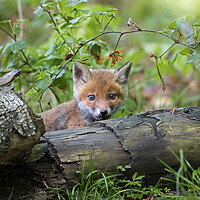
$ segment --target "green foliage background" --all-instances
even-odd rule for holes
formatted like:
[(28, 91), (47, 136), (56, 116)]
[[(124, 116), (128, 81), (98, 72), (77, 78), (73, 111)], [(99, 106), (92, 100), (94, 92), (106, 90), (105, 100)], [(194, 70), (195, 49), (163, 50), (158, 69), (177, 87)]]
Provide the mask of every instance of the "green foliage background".
[[(105, 27), (105, 31), (129, 31), (136, 27), (132, 26), (130, 28), (127, 24), (129, 18), (140, 28), (160, 31), (169, 35), (169, 38), (153, 33), (141, 32), (125, 34), (120, 40), (116, 50), (124, 50), (123, 59), (118, 62), (114, 67), (120, 67), (129, 60), (133, 60), (133, 65), (129, 85), (129, 95), (124, 110), (135, 113), (147, 110), (162, 108), (172, 108), (176, 106), (200, 105), (200, 75), (199, 64), (200, 54), (199, 41), (200, 14), (198, 9), (200, 5), (198, 0), (185, 1), (179, 0), (175, 1), (135, 0), (131, 1), (125, 0), (109, 0), (105, 1), (89, 0), (76, 0), (42, 1), (40, 7), (40, 1), (36, 0), (21, 0), (23, 14), (23, 18), (28, 20), (17, 21), (18, 17), (17, 1), (11, 0), (2, 0), (0, 10), (0, 26), (5, 30), (16, 38), (15, 42), (4, 32), (0, 30), (0, 51), (1, 55), (0, 60), (0, 76), (11, 70), (16, 68), (22, 71), (21, 76), (14, 83), (16, 90), (21, 91), (24, 97), (29, 103), (35, 112), (41, 112), (41, 108), (45, 110), (62, 102), (67, 101), (73, 98), (73, 87), (71, 70), (72, 68), (72, 62), (66, 64), (75, 53), (77, 49), (81, 46), (81, 48), (74, 57), (73, 60), (77, 60), (92, 68), (110, 68), (110, 61), (104, 58), (115, 50), (119, 34), (106, 34), (82, 46), (83, 43), (103, 32)], [(165, 92), (162, 91), (161, 83), (155, 63), (155, 57), (148, 57), (151, 52), (158, 56), (162, 55), (164, 51), (168, 51), (162, 56), (162, 60), (158, 59), (159, 70), (165, 82), (166, 88)], [(103, 60), (103, 65), (98, 65), (94, 57), (101, 52)], [(23, 37), (18, 40), (21, 24), (23, 24)], [(169, 49), (176, 40), (189, 46), (180, 45), (176, 45)], [(185, 30), (180, 29), (180, 24), (183, 22), (190, 25), (183, 29)], [(190, 35), (185, 34), (186, 30), (190, 30)], [(116, 115), (121, 117), (121, 111)], [(65, 59), (67, 53), (69, 60)], [(55, 25), (51, 18), (53, 18)]]

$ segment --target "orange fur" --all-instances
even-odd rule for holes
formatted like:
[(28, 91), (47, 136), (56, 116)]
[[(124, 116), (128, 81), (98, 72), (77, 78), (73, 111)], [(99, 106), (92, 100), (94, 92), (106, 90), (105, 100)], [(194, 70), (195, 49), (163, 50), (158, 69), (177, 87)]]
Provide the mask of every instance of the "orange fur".
[(65, 129), (82, 127), (95, 121), (106, 119), (110, 118), (118, 109), (123, 102), (127, 94), (127, 82), (132, 62), (127, 62), (124, 66), (117, 70), (102, 70), (104, 69), (96, 70), (91, 70), (87, 68), (79, 62), (74, 62), (73, 71), (74, 91), (74, 95), (75, 99), (72, 101), (64, 103), (48, 111), (41, 113), (41, 117), (42, 117), (45, 125), (46, 131), (51, 131)]

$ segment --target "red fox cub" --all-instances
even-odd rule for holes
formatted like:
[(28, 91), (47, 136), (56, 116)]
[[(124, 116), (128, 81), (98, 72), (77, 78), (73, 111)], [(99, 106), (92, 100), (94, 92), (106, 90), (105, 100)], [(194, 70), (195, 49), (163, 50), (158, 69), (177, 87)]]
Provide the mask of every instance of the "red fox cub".
[(127, 94), (127, 83), (129, 75), (131, 69), (132, 61), (127, 62), (124, 66), (118, 69), (114, 69), (108, 70), (103, 69), (95, 70), (89, 69), (79, 62), (75, 61), (73, 65), (73, 71), (74, 93), (74, 100), (64, 103), (50, 110), (41, 113), (41, 117), (42, 117), (45, 125), (46, 131), (51, 131), (74, 128), (83, 127), (93, 122), (110, 118), (119, 108), (123, 102)]

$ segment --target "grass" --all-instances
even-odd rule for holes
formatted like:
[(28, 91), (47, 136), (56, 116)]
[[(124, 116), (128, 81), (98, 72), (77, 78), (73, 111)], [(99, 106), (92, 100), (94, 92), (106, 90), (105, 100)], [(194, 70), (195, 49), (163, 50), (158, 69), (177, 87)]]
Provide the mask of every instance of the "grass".
[[(127, 199), (132, 200), (143, 199), (152, 200), (156, 199), (161, 200), (172, 200), (170, 199), (179, 200), (186, 200), (190, 199), (192, 200), (196, 200), (200, 199), (200, 168), (194, 170), (188, 161), (184, 157), (183, 152), (184, 151), (180, 150), (180, 157), (178, 156), (169, 148), (172, 153), (177, 159), (180, 163), (180, 167), (177, 171), (173, 169), (168, 165), (159, 159), (162, 164), (166, 167), (166, 171), (174, 175), (174, 179), (170, 179), (161, 177), (157, 184), (154, 186), (150, 186), (146, 187), (142, 186), (144, 176), (139, 176), (135, 172), (130, 180), (124, 178), (119, 174), (112, 175), (108, 175), (107, 173), (100, 170), (95, 170), (93, 166), (92, 151), (90, 155), (89, 168), (89, 173), (85, 176), (85, 170), (86, 158), (83, 163), (82, 170), (77, 172), (80, 177), (81, 181), (74, 184), (74, 186), (66, 188), (65, 190), (53, 189), (56, 195), (55, 199), (64, 200), (116, 200), (125, 200)], [(176, 184), (176, 191), (172, 193), (170, 189), (166, 187), (164, 188), (159, 188), (160, 181), (168, 181), (172, 182)], [(130, 167), (128, 166), (124, 166), (126, 167), (119, 166), (117, 170), (121, 171), (127, 170), (125, 169)]]

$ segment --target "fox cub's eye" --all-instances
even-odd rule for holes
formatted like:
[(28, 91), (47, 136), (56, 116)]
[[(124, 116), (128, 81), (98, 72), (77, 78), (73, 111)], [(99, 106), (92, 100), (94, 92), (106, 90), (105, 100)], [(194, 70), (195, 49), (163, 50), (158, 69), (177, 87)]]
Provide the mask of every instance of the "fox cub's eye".
[(93, 95), (89, 95), (88, 97), (89, 101), (94, 101), (95, 100), (95, 96)]
[(109, 94), (109, 98), (110, 100), (114, 100), (116, 97), (116, 95), (114, 94)]

